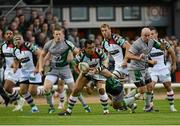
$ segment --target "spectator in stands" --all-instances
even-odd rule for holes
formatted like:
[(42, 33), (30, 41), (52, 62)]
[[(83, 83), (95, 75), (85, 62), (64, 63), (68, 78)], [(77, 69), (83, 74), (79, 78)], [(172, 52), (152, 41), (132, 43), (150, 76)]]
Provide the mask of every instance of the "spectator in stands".
[(17, 8), (16, 11), (16, 17), (20, 17), (18, 16), (23, 15), (23, 11), (22, 8)]
[(60, 25), (59, 20), (57, 16), (53, 16), (52, 21), (55, 25)]
[(14, 17), (12, 21), (12, 22), (16, 22), (19, 27), (20, 21), (19, 17)]
[(101, 36), (100, 34), (96, 36), (96, 40), (97, 39), (101, 42), (103, 39), (102, 34)]
[(30, 36), (29, 42), (34, 44), (36, 41), (35, 42), (35, 37), (33, 35), (31, 38)]
[(8, 27), (7, 22), (7, 18), (4, 16), (0, 18), (0, 28), (3, 32), (7, 30), (7, 25)]
[(98, 48), (102, 48), (101, 41), (100, 40), (96, 38), (95, 41), (95, 46)]
[(45, 22), (49, 24), (48, 25), (52, 24), (53, 22), (52, 18), (53, 20), (53, 16), (51, 12), (47, 12), (45, 18)]
[(75, 46), (79, 48), (80, 46), (80, 44), (78, 34), (78, 29), (74, 28), (70, 30), (70, 35), (68, 36), (68, 40), (72, 42)]
[(33, 24), (29, 24), (26, 30), (29, 30), (33, 32), (34, 25)]
[(27, 25), (27, 21), (26, 23), (25, 16), (23, 15), (19, 15), (19, 23), (18, 27), (19, 25), (18, 29), (20, 33), (20, 34), (24, 35), (25, 33), (25, 32)]
[(41, 32), (38, 37), (36, 43), (37, 41), (37, 44), (38, 46), (43, 48), (45, 44), (49, 39), (43, 32)]
[(63, 20), (62, 23), (62, 28), (64, 29), (65, 39), (68, 39), (69, 34), (70, 36), (69, 27), (69, 22), (67, 20)]
[(56, 26), (53, 22), (52, 25), (51, 23), (49, 28), (50, 34), (50, 38), (53, 38), (53, 32)]
[(176, 54), (176, 59), (177, 67), (177, 71), (180, 71), (180, 40), (178, 43), (177, 41), (177, 46), (175, 50)]
[(3, 32), (0, 28), (0, 44), (2, 44), (3, 40)]
[(84, 38), (80, 39), (80, 49), (83, 49), (84, 48), (84, 44), (86, 40), (87, 39)]
[(88, 36), (88, 40), (95, 41), (95, 35), (93, 34), (89, 34)]
[(29, 25), (33, 23), (36, 18), (38, 18), (39, 14), (38, 14), (37, 10), (32, 10), (31, 12), (31, 16), (29, 22), (28, 23)]
[(39, 18), (40, 26), (42, 26), (45, 22), (45, 17), (42, 15), (40, 15)]
[(12, 22), (9, 27), (10, 30), (14, 32), (14, 31), (18, 30), (18, 24), (16, 22)]
[(30, 41), (30, 38), (34, 36), (33, 35), (32, 31), (28, 30), (27, 30), (25, 34), (24, 40), (26, 41)]
[(48, 25), (47, 23), (43, 23), (41, 28), (41, 32), (45, 34), (48, 38), (50, 38), (50, 34), (49, 30)]
[(39, 18), (38, 18), (34, 19), (33, 27), (34, 25), (33, 30), (34, 35), (38, 35), (41, 31), (40, 25)]

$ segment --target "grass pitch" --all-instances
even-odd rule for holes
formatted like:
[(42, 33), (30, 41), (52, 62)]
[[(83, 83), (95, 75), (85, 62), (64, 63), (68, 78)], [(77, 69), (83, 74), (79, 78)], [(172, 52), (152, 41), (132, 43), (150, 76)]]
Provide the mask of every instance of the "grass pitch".
[(47, 113), (48, 106), (46, 105), (40, 105), (38, 106), (40, 111), (39, 113), (31, 113), (30, 111), (30, 107), (26, 105), (25, 107), (24, 105), (24, 111), (20, 112), (12, 112), (13, 107), (8, 107), (6, 108), (2, 106), (0, 106), (0, 125), (180, 125), (180, 104), (180, 100), (176, 100), (175, 103), (176, 103), (176, 107), (179, 111), (173, 113), (169, 111), (169, 107), (168, 102), (167, 100), (159, 100), (154, 102), (156, 109), (157, 109), (161, 110), (158, 112), (146, 113), (142, 111), (143, 105), (143, 101), (137, 101), (138, 107), (135, 114), (134, 112), (133, 114), (129, 113), (129, 111), (124, 111), (118, 112), (112, 109), (111, 105), (110, 108), (110, 114), (108, 115), (103, 115), (102, 112), (102, 108), (100, 104), (90, 104), (89, 106), (91, 107), (92, 111), (91, 113), (87, 113), (85, 112), (80, 104), (77, 104), (74, 108), (73, 114), (70, 116), (61, 117), (56, 114), (60, 111), (57, 108), (55, 112), (56, 113), (50, 114)]

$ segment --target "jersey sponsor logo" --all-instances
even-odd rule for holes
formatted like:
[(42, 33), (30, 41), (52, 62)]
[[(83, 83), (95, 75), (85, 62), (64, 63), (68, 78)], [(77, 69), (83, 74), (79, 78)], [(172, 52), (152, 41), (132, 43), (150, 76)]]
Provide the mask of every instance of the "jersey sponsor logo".
[(21, 60), (21, 63), (28, 63), (26, 62), (30, 61), (29, 57), (24, 57), (26, 58), (21, 58), (20, 62)]
[(119, 50), (115, 50), (108, 52), (112, 55), (116, 55), (115, 54), (119, 53)]
[(14, 57), (12, 53), (4, 53), (4, 57)]
[(156, 52), (154, 53), (150, 53), (150, 57), (155, 57), (160, 56), (165, 54), (162, 52)]

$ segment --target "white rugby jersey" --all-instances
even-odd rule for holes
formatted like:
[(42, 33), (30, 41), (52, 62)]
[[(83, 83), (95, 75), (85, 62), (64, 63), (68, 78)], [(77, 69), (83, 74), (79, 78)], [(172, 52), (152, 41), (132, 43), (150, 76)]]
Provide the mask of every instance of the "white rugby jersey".
[(14, 48), (15, 46), (11, 43), (4, 42), (1, 46), (1, 52), (2, 58), (3, 56), (5, 60), (5, 64), (6, 68), (11, 68), (14, 61)]
[(31, 71), (35, 68), (33, 60), (33, 54), (38, 48), (36, 45), (26, 42), (24, 44), (19, 47), (21, 48), (17, 48), (14, 50), (14, 54), (16, 58), (20, 61), (21, 65), (21, 67), (22, 69)]
[(125, 42), (126, 42), (125, 39), (121, 38), (121, 36), (114, 34), (113, 33), (111, 39), (107, 40), (105, 38), (102, 42), (102, 47), (103, 45), (104, 50), (111, 54), (114, 59), (115, 63), (115, 65), (118, 65), (123, 63), (124, 56), (123, 55), (122, 47)]
[(165, 61), (164, 52), (162, 50), (158, 49), (157, 49), (153, 47), (149, 55), (150, 55), (151, 59), (157, 61), (157, 64), (156, 64), (149, 70), (154, 71), (158, 71), (165, 68), (169, 68), (165, 65)]

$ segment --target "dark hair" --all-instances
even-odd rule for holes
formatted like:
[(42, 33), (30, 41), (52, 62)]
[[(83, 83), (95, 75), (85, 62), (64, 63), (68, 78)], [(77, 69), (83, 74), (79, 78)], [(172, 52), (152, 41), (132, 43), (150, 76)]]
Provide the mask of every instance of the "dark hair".
[(59, 25), (55, 25), (55, 27), (54, 31), (61, 31), (62, 29), (63, 28)]
[(157, 29), (153, 26), (149, 26), (148, 28), (152, 31), (153, 30), (155, 30), (157, 33)]
[(89, 43), (89, 45), (90, 45), (95, 42), (91, 41), (93, 40), (86, 40), (84, 44), (85, 49)]

